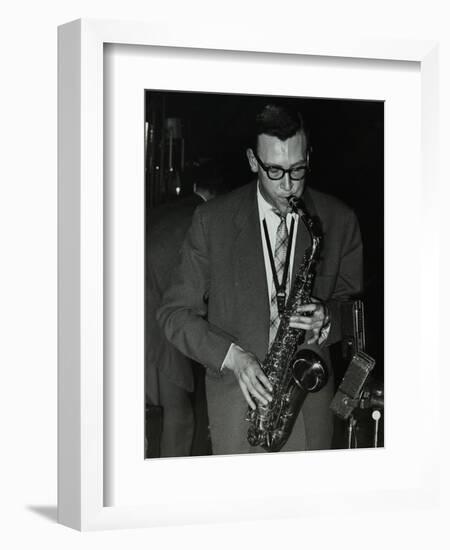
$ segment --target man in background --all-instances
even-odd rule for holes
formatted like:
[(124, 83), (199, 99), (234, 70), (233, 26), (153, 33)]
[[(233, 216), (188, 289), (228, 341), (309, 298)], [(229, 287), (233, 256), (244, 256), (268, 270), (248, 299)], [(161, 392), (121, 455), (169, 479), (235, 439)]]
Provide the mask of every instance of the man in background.
[[(195, 209), (201, 204), (215, 197), (218, 193), (223, 191), (223, 179), (215, 163), (209, 159), (199, 162), (194, 174), (194, 194), (180, 199), (174, 203), (165, 205), (149, 212), (146, 230), (146, 356), (145, 374), (146, 401), (151, 411), (160, 410), (162, 414), (160, 449), (159, 457), (190, 456), (194, 450), (197, 454), (207, 454), (209, 447), (207, 428), (206, 398), (204, 394), (204, 369), (183, 354), (170, 344), (156, 321), (156, 312), (161, 304), (161, 298), (169, 283), (174, 269), (178, 262), (181, 245), (190, 226)], [(196, 440), (197, 449), (193, 449), (194, 435)], [(200, 426), (196, 426), (196, 416)], [(153, 441), (149, 442), (153, 449)]]

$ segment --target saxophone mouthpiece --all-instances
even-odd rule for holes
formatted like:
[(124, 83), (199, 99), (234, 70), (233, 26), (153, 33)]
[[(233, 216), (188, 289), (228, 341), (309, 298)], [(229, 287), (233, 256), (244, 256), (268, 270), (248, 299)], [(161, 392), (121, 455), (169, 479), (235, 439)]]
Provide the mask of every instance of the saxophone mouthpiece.
[(297, 200), (295, 196), (293, 195), (291, 195), (288, 199), (289, 206), (292, 212), (297, 213)]
[(293, 213), (302, 215), (304, 214), (303, 209), (303, 205), (302, 200), (298, 197), (291, 195), (288, 199), (288, 203), (290, 208)]

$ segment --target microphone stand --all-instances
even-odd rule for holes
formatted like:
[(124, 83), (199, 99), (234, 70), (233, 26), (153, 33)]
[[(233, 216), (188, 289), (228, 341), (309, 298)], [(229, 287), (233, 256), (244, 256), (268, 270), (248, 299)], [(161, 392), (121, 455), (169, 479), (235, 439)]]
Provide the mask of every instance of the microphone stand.
[[(377, 449), (379, 438), (379, 424), (382, 417), (382, 412), (384, 409), (384, 397), (383, 392), (380, 388), (372, 389), (365, 389), (363, 388), (359, 396), (354, 399), (344, 397), (343, 402), (347, 409), (346, 417), (348, 418), (347, 427), (347, 449), (358, 448), (358, 444), (356, 434), (357, 419), (353, 413), (354, 409), (366, 410), (372, 408), (371, 418), (374, 423), (374, 428), (373, 447)], [(348, 413), (349, 407), (352, 411)]]
[(379, 422), (381, 418), (381, 412), (384, 408), (384, 396), (382, 388), (367, 389), (369, 376), (375, 365), (375, 359), (365, 352), (365, 323), (364, 304), (362, 300), (357, 299), (341, 303), (341, 312), (344, 336), (343, 341), (343, 354), (346, 359), (350, 359), (349, 365), (341, 383), (332, 401), (330, 406), (334, 413), (343, 420), (347, 420), (347, 448), (357, 448), (357, 419), (353, 413), (355, 409), (373, 409), (371, 417), (374, 422), (374, 436), (373, 443), (374, 447), (378, 447)]

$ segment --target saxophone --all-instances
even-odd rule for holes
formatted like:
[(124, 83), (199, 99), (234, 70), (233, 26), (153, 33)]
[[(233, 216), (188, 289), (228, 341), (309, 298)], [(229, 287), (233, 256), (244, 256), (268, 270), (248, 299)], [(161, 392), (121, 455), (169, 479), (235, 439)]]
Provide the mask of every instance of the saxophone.
[(286, 305), (284, 313), (280, 316), (280, 323), (274, 340), (261, 366), (273, 388), (272, 401), (265, 405), (258, 403), (255, 410), (249, 409), (247, 419), (250, 423), (247, 436), (249, 443), (253, 446), (262, 446), (266, 451), (275, 452), (280, 451), (289, 438), (299, 412), (308, 393), (319, 391), (326, 383), (328, 379), (327, 367), (318, 354), (309, 349), (298, 350), (299, 346), (304, 343), (306, 331), (289, 327), (289, 317), (295, 313), (300, 305), (311, 303), (311, 294), (315, 271), (315, 266), (319, 257), (322, 235), (317, 223), (307, 214), (302, 200), (290, 196), (289, 203), (293, 212), (298, 213), (311, 238), (311, 246), (306, 250), (300, 267), (295, 277)]

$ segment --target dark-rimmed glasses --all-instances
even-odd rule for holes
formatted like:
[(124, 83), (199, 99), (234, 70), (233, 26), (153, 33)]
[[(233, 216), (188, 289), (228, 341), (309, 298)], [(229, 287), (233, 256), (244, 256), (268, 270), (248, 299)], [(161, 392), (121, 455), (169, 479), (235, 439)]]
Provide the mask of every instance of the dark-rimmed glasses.
[(254, 150), (253, 153), (258, 163), (261, 167), (266, 173), (269, 179), (274, 180), (280, 180), (288, 173), (290, 179), (295, 181), (304, 179), (307, 169), (307, 164), (303, 165), (295, 166), (289, 169), (284, 169), (278, 166), (268, 166), (264, 164)]

